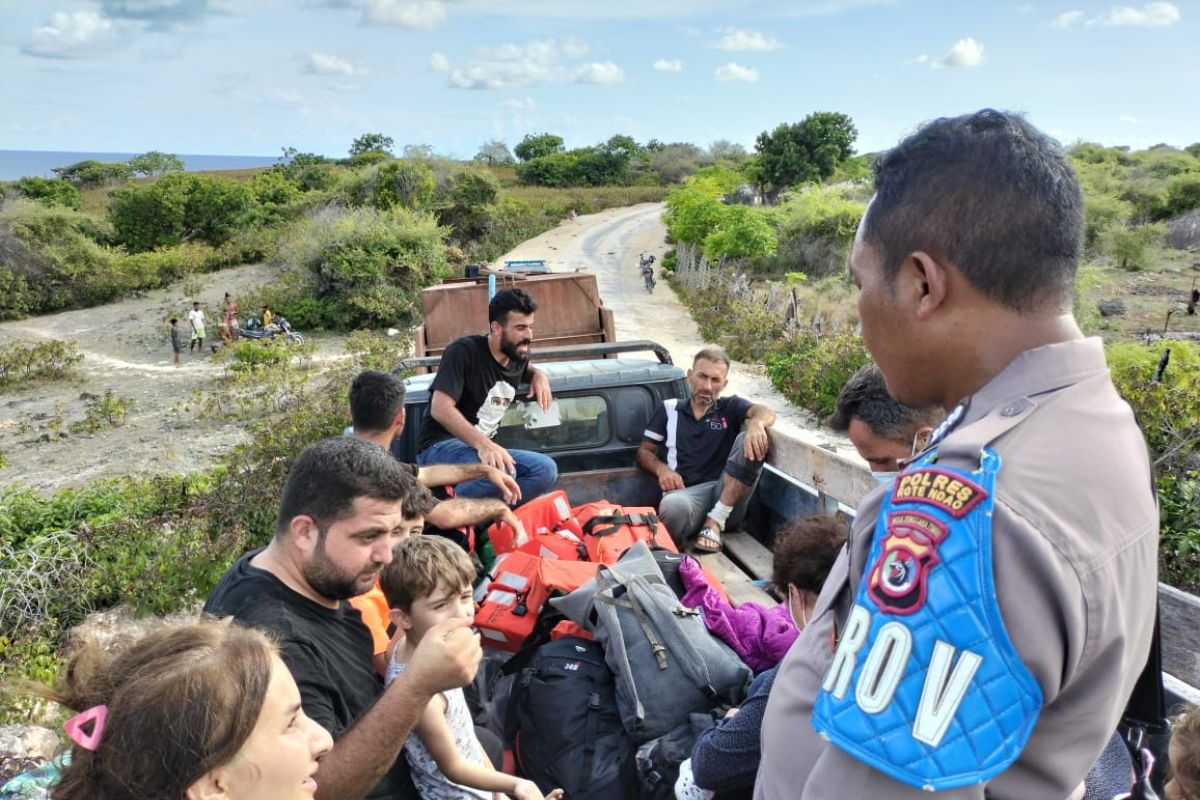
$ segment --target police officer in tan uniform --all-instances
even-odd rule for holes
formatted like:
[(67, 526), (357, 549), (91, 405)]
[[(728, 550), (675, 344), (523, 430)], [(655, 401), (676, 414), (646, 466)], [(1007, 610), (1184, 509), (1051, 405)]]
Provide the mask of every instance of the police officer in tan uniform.
[(1019, 116), (989, 110), (927, 124), (882, 157), (876, 167), (876, 192), (859, 229), (850, 260), (865, 341), (896, 400), (912, 406), (939, 404), (951, 412), (921, 454), (861, 502), (848, 545), (816, 604), (815, 616), (781, 664), (765, 715), (755, 800), (937, 797), (1062, 800), (1073, 795), (1114, 729), (1146, 659), (1154, 623), (1158, 522), (1145, 445), (1129, 408), (1112, 386), (1100, 340), (1084, 338), (1070, 311), (1084, 215), (1079, 184), (1060, 147)]

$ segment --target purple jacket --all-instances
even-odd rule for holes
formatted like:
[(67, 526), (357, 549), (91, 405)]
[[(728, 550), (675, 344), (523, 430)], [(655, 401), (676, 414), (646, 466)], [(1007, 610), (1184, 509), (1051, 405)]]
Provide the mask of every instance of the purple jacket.
[(785, 603), (769, 608), (749, 601), (733, 609), (708, 583), (697, 561), (691, 558), (684, 558), (679, 568), (679, 574), (686, 591), (680, 602), (686, 607), (702, 609), (704, 622), (709, 631), (727, 643), (747, 665), (757, 673), (777, 665), (799, 634)]

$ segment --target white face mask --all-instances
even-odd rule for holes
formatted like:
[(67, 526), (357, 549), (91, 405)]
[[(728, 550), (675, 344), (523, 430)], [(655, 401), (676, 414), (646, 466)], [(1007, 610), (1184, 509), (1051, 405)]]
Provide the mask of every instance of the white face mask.
[(887, 471), (883, 472), (873, 472), (872, 474), (876, 481), (881, 485), (887, 485), (893, 482), (896, 477), (899, 473), (898, 471)]
[[(793, 586), (789, 585), (788, 590), (788, 604), (789, 614), (798, 630), (803, 630), (812, 619), (808, 616), (806, 598), (803, 592)], [(794, 610), (794, 604), (792, 600), (794, 596), (798, 597), (800, 606), (800, 619), (797, 619)]]

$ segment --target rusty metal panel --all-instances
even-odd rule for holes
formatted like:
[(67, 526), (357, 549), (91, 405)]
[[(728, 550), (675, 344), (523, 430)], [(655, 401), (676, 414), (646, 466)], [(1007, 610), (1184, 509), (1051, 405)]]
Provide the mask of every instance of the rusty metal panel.
[[(601, 317), (601, 304), (595, 276), (586, 272), (528, 276), (519, 281), (498, 280), (498, 288), (517, 285), (529, 292), (538, 305), (535, 321), (535, 336), (538, 343), (573, 344), (604, 341), (605, 326)], [(425, 333), (424, 344), (429, 354), (437, 354), (454, 339), (472, 333), (485, 333), (488, 328), (487, 315), (488, 297), (487, 286), (482, 283), (453, 282), (430, 287), (422, 291), (422, 304)]]

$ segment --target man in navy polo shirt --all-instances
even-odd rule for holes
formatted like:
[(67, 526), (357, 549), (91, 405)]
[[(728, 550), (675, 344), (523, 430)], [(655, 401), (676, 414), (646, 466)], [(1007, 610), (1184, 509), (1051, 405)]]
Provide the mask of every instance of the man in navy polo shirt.
[(721, 535), (725, 528), (739, 523), (768, 452), (769, 442), (766, 430), (775, 420), (775, 414), (768, 408), (736, 396), (718, 397), (726, 385), (730, 361), (724, 350), (713, 346), (698, 352), (686, 377), (692, 394), (689, 400), (667, 399), (654, 410), (635, 458), (637, 465), (656, 477), (663, 494), (658, 514), (680, 548), (695, 535), (698, 552), (719, 552), (722, 544)]

